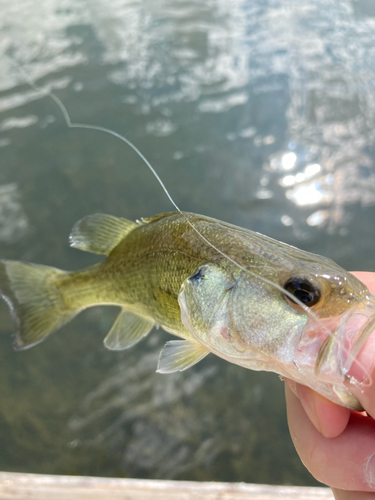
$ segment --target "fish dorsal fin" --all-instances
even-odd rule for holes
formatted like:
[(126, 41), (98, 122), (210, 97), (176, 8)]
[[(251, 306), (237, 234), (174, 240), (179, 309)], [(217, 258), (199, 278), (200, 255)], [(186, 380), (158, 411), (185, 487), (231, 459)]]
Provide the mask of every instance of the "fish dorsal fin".
[(154, 324), (153, 320), (139, 316), (131, 312), (124, 310), (122, 310), (118, 316), (110, 331), (104, 340), (104, 345), (111, 350), (121, 350), (126, 349), (134, 345), (150, 332)]
[[(142, 223), (147, 224), (156, 222), (164, 218), (169, 217), (175, 215), (181, 215), (181, 212), (177, 211), (172, 211), (174, 212), (161, 213), (151, 217), (145, 218), (142, 217), (140, 221)], [(187, 214), (185, 213), (185, 215), (189, 215)]]
[(122, 239), (132, 230), (138, 225), (126, 219), (115, 217), (111, 215), (101, 214), (94, 214), (85, 217), (77, 222), (74, 226), (72, 230), (69, 238), (71, 246), (78, 249), (98, 254), (103, 254), (108, 255), (113, 248), (117, 246)]
[(185, 340), (178, 340), (176, 341), (170, 341), (166, 343), (160, 354), (157, 370), (158, 373), (172, 373), (178, 371), (182, 371), (194, 365), (204, 358), (210, 351), (205, 347), (198, 343)]

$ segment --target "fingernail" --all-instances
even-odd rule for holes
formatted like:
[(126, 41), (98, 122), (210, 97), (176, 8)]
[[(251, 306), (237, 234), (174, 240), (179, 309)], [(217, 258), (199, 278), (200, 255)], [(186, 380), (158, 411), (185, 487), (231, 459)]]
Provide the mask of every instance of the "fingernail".
[(374, 453), (366, 459), (364, 466), (364, 477), (366, 481), (371, 488), (375, 488), (375, 453)]
[(284, 381), (288, 386), (290, 389), (294, 394), (294, 395), (298, 397), (296, 386), (296, 382), (293, 380), (286, 378), (285, 377)]

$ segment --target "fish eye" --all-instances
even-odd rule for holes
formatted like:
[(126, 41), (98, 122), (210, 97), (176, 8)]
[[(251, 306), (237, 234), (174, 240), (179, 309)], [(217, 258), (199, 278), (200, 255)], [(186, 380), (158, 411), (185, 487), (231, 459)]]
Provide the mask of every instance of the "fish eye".
[(307, 306), (311, 307), (319, 301), (321, 297), (321, 292), (317, 286), (307, 279), (302, 277), (293, 277), (288, 280), (284, 285), (284, 289), (294, 296), (294, 297)]

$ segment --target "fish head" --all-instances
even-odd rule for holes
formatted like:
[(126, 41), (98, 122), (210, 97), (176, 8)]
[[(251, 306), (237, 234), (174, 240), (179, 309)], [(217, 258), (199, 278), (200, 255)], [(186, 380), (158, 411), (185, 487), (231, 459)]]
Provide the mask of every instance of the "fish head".
[(272, 265), (266, 260), (249, 269), (240, 268), (223, 259), (201, 265), (194, 274), (185, 280), (179, 294), (182, 321), (193, 337), (217, 355), (239, 365), (256, 370), (274, 371), (311, 387), (333, 401), (348, 407), (358, 409), (358, 403), (343, 383), (362, 346), (375, 327), (375, 299), (364, 284), (329, 259), (309, 254), (309, 260), (291, 255), (287, 265)]

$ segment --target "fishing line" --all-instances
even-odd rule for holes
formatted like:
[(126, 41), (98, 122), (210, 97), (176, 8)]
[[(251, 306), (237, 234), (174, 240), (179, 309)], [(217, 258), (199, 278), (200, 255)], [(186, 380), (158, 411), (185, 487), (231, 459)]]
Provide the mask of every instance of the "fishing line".
[[(184, 217), (186, 221), (198, 235), (201, 239), (222, 256), (246, 273), (254, 277), (275, 288), (304, 310), (309, 317), (314, 319), (323, 330), (325, 332), (337, 342), (338, 341), (333, 334), (324, 324), (314, 312), (307, 306), (281, 286), (273, 282), (262, 276), (255, 273), (244, 267), (222, 251), (204, 237), (189, 219), (187, 215), (179, 208), (171, 196), (165, 185), (155, 170), (147, 159), (139, 149), (129, 140), (115, 131), (105, 127), (95, 125), (80, 123), (73, 123), (65, 106), (57, 96), (49, 90), (43, 87), (38, 86), (31, 78), (24, 68), (9, 56), (4, 55), (8, 62), (12, 65), (22, 74), (29, 85), (35, 90), (52, 99), (59, 108), (63, 116), (68, 128), (73, 129), (75, 128), (93, 130), (106, 133), (119, 139), (129, 146), (144, 162), (156, 179), (171, 203), (178, 212)], [(351, 353), (344, 348), (344, 352), (351, 358)], [(360, 366), (362, 365), (353, 357), (353, 362), (355, 362)], [(373, 383), (369, 374), (369, 386)], [(361, 382), (361, 386), (366, 385)]]

